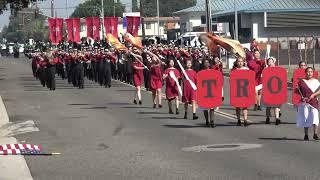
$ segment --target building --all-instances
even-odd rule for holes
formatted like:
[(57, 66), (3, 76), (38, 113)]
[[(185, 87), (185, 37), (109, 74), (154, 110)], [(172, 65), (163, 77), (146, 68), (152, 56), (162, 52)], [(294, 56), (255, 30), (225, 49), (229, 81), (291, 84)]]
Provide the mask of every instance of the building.
[[(229, 0), (216, 0), (211, 2), (212, 20), (217, 23), (228, 23), (229, 27), (224, 30), (229, 31), (232, 36), (234, 32), (235, 17), (234, 13), (236, 8), (238, 12), (239, 39), (243, 42), (248, 41), (254, 38), (259, 39), (274, 37), (288, 37), (311, 36), (320, 36), (320, 0), (243, 0), (239, 1)], [(196, 13), (198, 21), (199, 19), (199, 15), (203, 16), (205, 9), (204, 4), (198, 4), (195, 6), (174, 13), (177, 15), (186, 17), (188, 18), (181, 18), (181, 30), (182, 32), (186, 21), (193, 22), (192, 17)], [(201, 24), (205, 22), (204, 20)]]
[[(160, 37), (167, 39), (168, 37), (168, 31), (178, 29), (180, 28), (179, 22), (179, 18), (177, 17), (160, 17), (159, 20), (160, 25), (159, 28), (159, 33)], [(158, 36), (158, 21), (156, 17), (146, 17), (144, 18), (145, 28), (145, 33), (146, 37), (153, 37)], [(119, 37), (122, 32), (123, 35), (126, 31), (127, 30), (123, 28), (123, 19), (119, 17), (118, 24), (118, 31)], [(86, 37), (86, 28), (85, 19), (81, 19), (81, 31), (80, 35), (82, 39), (82, 37)], [(138, 35), (142, 37), (142, 29), (140, 24)]]

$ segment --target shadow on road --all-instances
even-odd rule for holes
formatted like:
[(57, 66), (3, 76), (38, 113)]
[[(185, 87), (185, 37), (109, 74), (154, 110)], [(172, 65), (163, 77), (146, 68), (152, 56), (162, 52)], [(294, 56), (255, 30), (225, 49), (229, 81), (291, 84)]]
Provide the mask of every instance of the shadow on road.
[(260, 140), (264, 140), (279, 141), (305, 141), (303, 139), (299, 139), (293, 138), (281, 137), (283, 138), (257, 138)]

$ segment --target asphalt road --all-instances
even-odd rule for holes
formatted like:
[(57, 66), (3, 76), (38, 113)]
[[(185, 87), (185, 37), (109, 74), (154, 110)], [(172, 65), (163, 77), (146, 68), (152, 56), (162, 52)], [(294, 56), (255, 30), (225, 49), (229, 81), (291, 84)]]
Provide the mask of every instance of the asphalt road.
[[(318, 180), (320, 178), (319, 161), (320, 143), (313, 141), (307, 142), (303, 141), (303, 130), (295, 127), (295, 110), (289, 105), (284, 105), (282, 109), (283, 114), (281, 119), (284, 123), (277, 127), (273, 124), (265, 125), (264, 112), (249, 111), (249, 119), (255, 123), (249, 127), (236, 127), (235, 110), (228, 105), (229, 100), (227, 96), (224, 104), (220, 109), (224, 115), (217, 114), (216, 119), (217, 127), (213, 129), (204, 127), (205, 121), (202, 114), (198, 120), (183, 120), (182, 105), (180, 109), (181, 115), (169, 115), (165, 100), (163, 109), (152, 109), (151, 94), (143, 92), (143, 106), (132, 104), (133, 88), (117, 81), (113, 81), (111, 89), (106, 89), (86, 80), (85, 89), (81, 90), (74, 88), (65, 81), (57, 79), (57, 91), (52, 92), (41, 86), (39, 81), (32, 77), (30, 62), (25, 59), (6, 59), (2, 58), (0, 62), (0, 92), (6, 106), (11, 122), (17, 123), (29, 120), (33, 120), (40, 131), (21, 134), (15, 136), (19, 141), (35, 144), (40, 144), (47, 150), (51, 152), (59, 152), (63, 155), (43, 157), (39, 156), (25, 157), (32, 176), (35, 180), (107, 180), (128, 180), (201, 179), (235, 179), (246, 180), (257, 179), (261, 180), (276, 179)], [(211, 152), (185, 152), (183, 148), (201, 145), (226, 144), (237, 144), (235, 143), (260, 144), (260, 148), (242, 150)], [(225, 86), (225, 94), (228, 94), (228, 86)]]

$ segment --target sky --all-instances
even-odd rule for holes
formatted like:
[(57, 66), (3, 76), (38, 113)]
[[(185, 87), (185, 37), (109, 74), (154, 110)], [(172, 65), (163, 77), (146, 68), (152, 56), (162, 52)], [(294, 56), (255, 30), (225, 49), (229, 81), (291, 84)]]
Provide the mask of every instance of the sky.
[[(67, 17), (67, 12), (69, 16), (70, 16), (73, 11), (78, 4), (84, 1), (85, 0), (68, 0), (68, 9), (66, 12), (66, 0), (54, 0), (55, 6), (55, 11), (57, 12), (57, 16), (60, 17), (64, 18)], [(39, 1), (38, 7), (39, 5), (40, 10), (45, 14), (49, 16), (51, 15), (51, 0), (45, 0), (42, 2)], [(11, 12), (7, 11), (0, 15), (0, 30), (6, 25), (9, 23), (9, 19), (10, 13)], [(126, 5), (127, 9), (130, 8), (131, 8), (131, 0), (121, 0), (122, 3)]]

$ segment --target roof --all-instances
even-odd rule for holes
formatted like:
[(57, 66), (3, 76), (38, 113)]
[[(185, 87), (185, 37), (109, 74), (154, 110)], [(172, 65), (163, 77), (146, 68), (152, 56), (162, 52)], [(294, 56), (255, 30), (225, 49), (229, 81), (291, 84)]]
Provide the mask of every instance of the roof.
[[(230, 9), (234, 9), (234, 0), (211, 0), (211, 8), (212, 12), (218, 12), (228, 10)], [(173, 13), (175, 14), (179, 14), (191, 12), (205, 12), (205, 2), (201, 2), (196, 5), (192, 7), (175, 12)], [(236, 0), (238, 5), (245, 5), (250, 4), (255, 2), (259, 2), (262, 0)]]
[[(244, 13), (263, 12), (303, 12), (320, 11), (320, 0), (237, 0), (236, 3), (237, 10)], [(211, 2), (211, 9), (214, 16), (220, 16), (229, 14), (234, 13), (234, 0), (215, 0)], [(192, 12), (205, 12), (205, 3), (203, 2), (192, 7), (182, 10), (175, 12), (175, 14), (178, 14)]]
[(301, 11), (299, 12), (314, 11), (319, 11), (320, 9), (320, 0), (270, 0), (266, 2), (253, 7), (247, 9), (245, 12), (289, 12), (296, 11), (294, 12)]

